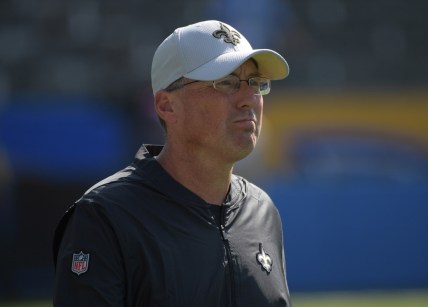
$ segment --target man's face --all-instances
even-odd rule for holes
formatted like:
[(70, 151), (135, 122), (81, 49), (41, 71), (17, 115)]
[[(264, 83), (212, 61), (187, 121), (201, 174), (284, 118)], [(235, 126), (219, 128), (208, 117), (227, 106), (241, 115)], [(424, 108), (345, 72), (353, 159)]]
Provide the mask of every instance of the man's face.
[[(176, 121), (168, 132), (176, 141), (183, 142), (191, 149), (206, 155), (211, 159), (219, 159), (226, 163), (233, 163), (247, 156), (255, 147), (260, 131), (262, 122), (263, 100), (262, 96), (256, 95), (246, 82), (241, 82), (239, 90), (233, 94), (225, 94), (213, 88), (211, 82), (196, 82), (173, 92), (175, 101)], [(251, 77), (258, 76), (258, 70), (253, 60), (248, 60), (232, 73), (242, 80), (247, 80)]]

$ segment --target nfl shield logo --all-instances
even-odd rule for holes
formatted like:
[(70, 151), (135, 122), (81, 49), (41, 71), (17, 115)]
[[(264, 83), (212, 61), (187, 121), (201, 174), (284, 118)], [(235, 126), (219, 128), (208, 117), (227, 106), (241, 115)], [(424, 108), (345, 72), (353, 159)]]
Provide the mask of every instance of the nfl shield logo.
[(87, 254), (83, 253), (83, 251), (80, 251), (80, 253), (73, 253), (71, 270), (78, 275), (85, 273), (88, 269), (89, 261), (89, 253)]

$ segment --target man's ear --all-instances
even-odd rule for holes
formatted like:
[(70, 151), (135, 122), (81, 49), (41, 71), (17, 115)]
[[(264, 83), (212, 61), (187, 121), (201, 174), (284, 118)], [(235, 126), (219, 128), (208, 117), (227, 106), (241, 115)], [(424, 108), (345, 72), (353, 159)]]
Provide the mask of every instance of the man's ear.
[(156, 93), (154, 98), (155, 110), (159, 117), (168, 124), (174, 121), (175, 121), (175, 115), (173, 105), (174, 99), (173, 101), (173, 96), (171, 93), (161, 90)]

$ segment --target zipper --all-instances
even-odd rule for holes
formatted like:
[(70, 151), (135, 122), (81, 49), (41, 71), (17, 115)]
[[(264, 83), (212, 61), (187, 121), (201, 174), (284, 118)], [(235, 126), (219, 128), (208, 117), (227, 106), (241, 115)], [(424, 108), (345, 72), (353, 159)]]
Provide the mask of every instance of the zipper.
[(221, 205), (220, 214), (220, 223), (219, 228), (223, 242), (225, 247), (227, 260), (228, 260), (229, 270), (230, 281), (231, 285), (230, 289), (231, 293), (231, 301), (233, 307), (237, 306), (236, 300), (235, 285), (235, 278), (234, 274), (232, 256), (230, 248), (229, 240), (226, 238), (225, 231), (225, 219), (224, 214), (225, 208), (223, 204)]

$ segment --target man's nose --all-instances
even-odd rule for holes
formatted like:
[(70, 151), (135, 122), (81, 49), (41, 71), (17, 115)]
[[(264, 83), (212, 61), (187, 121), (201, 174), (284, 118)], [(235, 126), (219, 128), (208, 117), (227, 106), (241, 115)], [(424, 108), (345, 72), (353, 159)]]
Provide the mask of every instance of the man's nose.
[(255, 90), (250, 86), (249, 85), (247, 80), (241, 80), (240, 83), (240, 87), (237, 93), (236, 92), (238, 107), (243, 108), (241, 107), (253, 108), (260, 102), (261, 96), (257, 94)]

